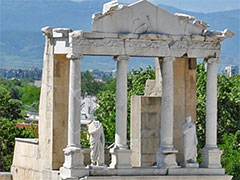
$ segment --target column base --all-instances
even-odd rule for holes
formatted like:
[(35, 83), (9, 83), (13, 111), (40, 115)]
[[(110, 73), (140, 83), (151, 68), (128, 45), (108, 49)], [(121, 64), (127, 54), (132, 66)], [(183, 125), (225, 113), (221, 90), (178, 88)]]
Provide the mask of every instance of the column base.
[(68, 147), (64, 149), (65, 163), (64, 161), (63, 167), (60, 168), (60, 175), (61, 179), (66, 180), (72, 180), (79, 179), (79, 177), (81, 177), (85, 176), (89, 174), (88, 170), (86, 169), (83, 163), (83, 159), (84, 157), (81, 148), (75, 147)]
[(199, 168), (199, 164), (197, 163), (184, 163), (183, 167), (188, 168)]
[(120, 149), (119, 147), (115, 147), (111, 149), (110, 148), (111, 157), (112, 161), (111, 159), (111, 164), (108, 166), (111, 168), (117, 169), (124, 168), (132, 168), (130, 160), (131, 152), (131, 150), (127, 149)]
[(79, 180), (80, 177), (88, 176), (89, 175), (89, 171), (86, 169), (68, 169), (64, 167), (61, 167), (60, 170), (60, 174), (61, 180)]
[(179, 167), (176, 161), (176, 153), (178, 153), (178, 150), (177, 150), (173, 148), (168, 148), (170, 149), (160, 147), (157, 152), (157, 167), (160, 168), (179, 168), (180, 166)]
[(223, 152), (223, 151), (217, 148), (218, 147), (211, 148), (213, 147), (205, 147), (199, 152), (201, 152), (202, 158), (202, 164), (201, 162), (200, 167), (207, 168), (222, 168), (221, 161), (221, 156)]

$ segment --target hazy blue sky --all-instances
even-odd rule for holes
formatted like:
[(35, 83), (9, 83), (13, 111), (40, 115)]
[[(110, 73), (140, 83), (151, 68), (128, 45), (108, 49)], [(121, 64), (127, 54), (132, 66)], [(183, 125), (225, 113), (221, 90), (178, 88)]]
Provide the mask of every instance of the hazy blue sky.
[[(148, 0), (155, 4), (163, 4), (175, 7), (181, 9), (190, 11), (201, 12), (212, 12), (229, 10), (236, 9), (240, 9), (240, 0)], [(120, 3), (130, 3), (135, 2), (138, 0), (119, 0)], [(85, 1), (83, 0), (74, 0), (77, 1)]]

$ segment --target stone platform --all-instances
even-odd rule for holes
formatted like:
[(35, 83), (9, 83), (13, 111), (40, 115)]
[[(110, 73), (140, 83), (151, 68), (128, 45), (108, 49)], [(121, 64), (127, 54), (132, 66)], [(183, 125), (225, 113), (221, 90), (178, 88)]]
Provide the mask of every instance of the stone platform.
[(214, 175), (210, 176), (204, 175), (206, 176), (98, 176), (86, 177), (79, 179), (82, 180), (231, 180), (232, 176), (224, 175)]
[(10, 172), (0, 172), (0, 180), (12, 180), (12, 176)]
[(140, 168), (142, 167), (126, 168), (119, 169), (103, 168), (95, 168), (89, 169), (89, 175), (92, 176), (140, 176), (166, 176), (171, 175), (176, 176), (180, 175), (181, 177), (182, 175), (186, 176), (201, 175), (199, 176), (208, 175), (224, 175), (226, 170), (222, 169), (218, 169), (200, 168), (176, 168), (170, 169), (158, 168), (154, 166), (155, 167), (148, 167)]

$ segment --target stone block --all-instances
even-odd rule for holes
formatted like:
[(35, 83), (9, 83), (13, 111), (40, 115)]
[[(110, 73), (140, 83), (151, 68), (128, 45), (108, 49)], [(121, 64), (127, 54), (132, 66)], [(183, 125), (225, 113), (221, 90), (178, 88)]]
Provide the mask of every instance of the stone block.
[(160, 120), (159, 115), (159, 113), (147, 113), (143, 112), (145, 113), (141, 113), (142, 118), (141, 121), (141, 129), (144, 130), (149, 130), (156, 129), (157, 126), (158, 128), (158, 123), (160, 123), (159, 120)]
[(12, 180), (12, 174), (9, 172), (0, 172), (0, 180)]
[(116, 33), (107, 33), (93, 32), (83, 32), (83, 37), (91, 39), (107, 38), (118, 38), (118, 34)]
[(152, 166), (156, 161), (156, 155), (154, 154), (143, 153), (141, 158), (143, 163), (147, 163), (148, 166)]
[(171, 175), (166, 176), (160, 175), (159, 176), (153, 175), (141, 175), (143, 176), (137, 175), (133, 175), (129, 176), (123, 175), (125, 176), (91, 176), (80, 179), (81, 180), (113, 180), (111, 179), (118, 180), (231, 180), (232, 178), (232, 176), (224, 175), (204, 175), (200, 176), (196, 175), (188, 175), (190, 176), (182, 175), (177, 176)]
[(132, 167), (131, 164), (130, 160), (131, 154), (131, 150), (127, 149), (120, 149), (117, 147), (113, 147), (115, 148), (110, 149), (110, 151), (112, 159), (111, 163), (109, 167), (112, 168), (118, 168), (116, 169), (125, 168), (123, 169), (127, 168), (131, 168)]
[(159, 141), (158, 140), (157, 138), (153, 138), (149, 137), (151, 138), (145, 138), (140, 141), (142, 141), (141, 148), (141, 150), (142, 148), (141, 153), (153, 153), (151, 154), (155, 155), (157, 149), (154, 149), (154, 147), (155, 141)]
[(44, 170), (42, 171), (43, 177), (43, 179), (46, 180), (61, 180), (60, 175), (60, 171), (52, 170)]
[(174, 169), (169, 169), (168, 171), (169, 175), (223, 175), (225, 174), (225, 170), (223, 168), (219, 169), (215, 169), (203, 168), (178, 168), (176, 169), (172, 168)]
[(154, 138), (157, 142), (159, 140), (160, 136), (158, 128), (153, 128), (151, 129), (142, 129), (141, 136), (143, 138), (147, 138), (151, 137)]
[(13, 165), (12, 164), (11, 171), (13, 180), (42, 180), (42, 172), (37, 170), (34, 170), (30, 168), (17, 167)]
[[(160, 138), (160, 119), (161, 101), (161, 97), (137, 96), (133, 96), (131, 101), (132, 105), (131, 114), (131, 149), (132, 151), (131, 162), (133, 166), (138, 166), (151, 165), (156, 161), (156, 151), (159, 146)], [(142, 160), (142, 156), (144, 153), (151, 154), (150, 156), (155, 158), (151, 158), (147, 164)]]
[(84, 177), (88, 175), (89, 175), (89, 171), (86, 169), (70, 169), (62, 167), (60, 169), (60, 174), (61, 180), (79, 180), (79, 178)]
[(207, 168), (221, 169), (222, 168), (221, 161), (221, 156), (223, 152), (224, 151), (220, 150), (217, 148), (211, 149), (213, 148), (204, 148), (201, 150), (202, 160), (202, 164), (201, 162), (200, 167)]
[(178, 151), (173, 149), (171, 150), (166, 150), (159, 148), (157, 151), (157, 166), (160, 168), (169, 168), (167, 169), (175, 168), (179, 168), (179, 167), (176, 161), (176, 155)]

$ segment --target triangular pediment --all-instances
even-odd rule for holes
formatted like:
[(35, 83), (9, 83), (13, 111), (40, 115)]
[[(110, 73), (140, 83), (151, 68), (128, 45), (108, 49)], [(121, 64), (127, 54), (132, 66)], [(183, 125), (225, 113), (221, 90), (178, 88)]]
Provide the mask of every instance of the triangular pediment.
[(98, 13), (93, 17), (92, 28), (93, 32), (118, 33), (140, 33), (138, 34), (147, 33), (154, 33), (176, 35), (191, 35), (202, 34), (204, 28), (202, 28), (198, 25), (192, 23), (191, 20), (194, 20), (189, 16), (179, 15), (175, 15), (168, 12), (160, 8), (145, 0), (142, 0), (127, 6), (119, 5), (117, 1), (113, 2), (111, 8), (111, 3), (107, 5), (102, 13)]

